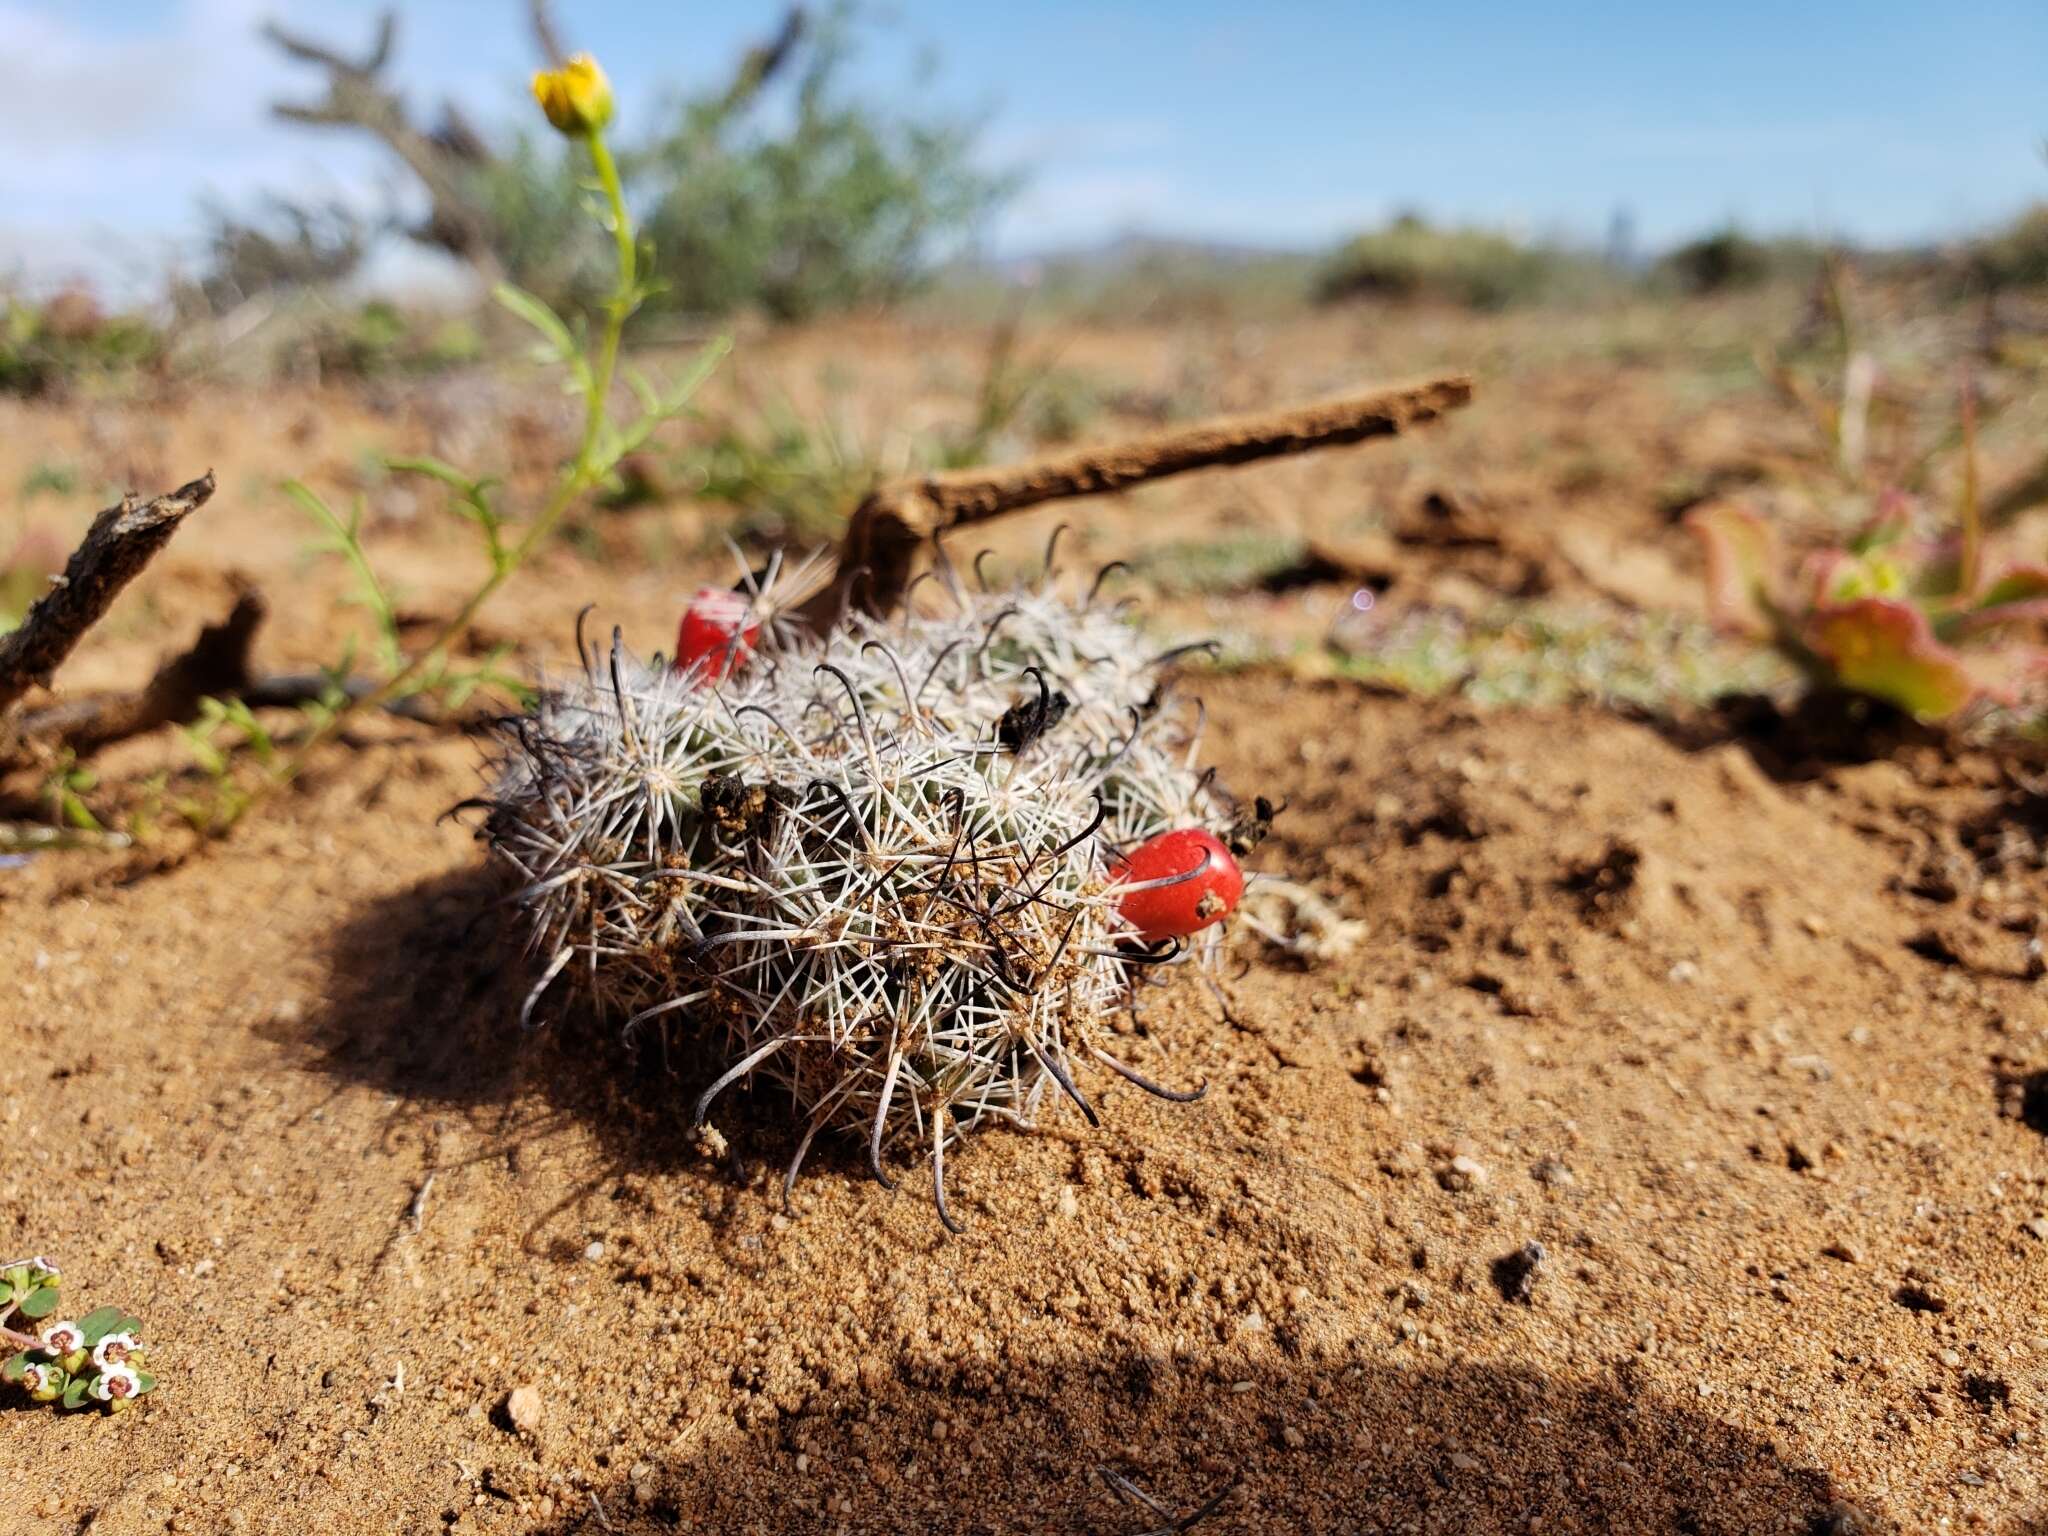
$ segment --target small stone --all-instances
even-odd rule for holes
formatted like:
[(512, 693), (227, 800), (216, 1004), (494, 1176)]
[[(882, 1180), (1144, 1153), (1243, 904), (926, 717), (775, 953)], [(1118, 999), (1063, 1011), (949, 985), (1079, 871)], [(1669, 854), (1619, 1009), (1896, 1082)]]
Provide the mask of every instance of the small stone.
[(2036, 1217), (2023, 1224), (2023, 1229), (2035, 1238), (2048, 1243), (2048, 1217)]
[(1281, 1434), (1284, 1442), (1290, 1449), (1301, 1449), (1305, 1444), (1305, 1435), (1299, 1428), (1291, 1424), (1287, 1424), (1282, 1427)]
[(1951, 1368), (1959, 1367), (1962, 1363), (1962, 1357), (1960, 1353), (1952, 1349), (1942, 1349), (1939, 1356), (1942, 1364)]
[(583, 1256), (586, 1261), (596, 1262), (602, 1260), (605, 1254), (605, 1248), (602, 1241), (594, 1240), (584, 1250)]
[(1571, 1187), (1576, 1182), (1574, 1173), (1565, 1163), (1553, 1157), (1543, 1157), (1532, 1166), (1532, 1176), (1538, 1183), (1555, 1188)]
[(1480, 1470), (1482, 1465), (1478, 1459), (1465, 1452), (1456, 1452), (1449, 1458), (1451, 1466), (1458, 1471), (1471, 1472)]
[(1838, 1240), (1830, 1243), (1822, 1249), (1822, 1255), (1850, 1265), (1861, 1264), (1865, 1258), (1859, 1248), (1845, 1241)]
[(516, 1433), (531, 1434), (538, 1430), (543, 1416), (543, 1399), (537, 1388), (531, 1385), (524, 1385), (510, 1390), (504, 1402), (504, 1418)]
[(1698, 965), (1691, 960), (1681, 959), (1670, 967), (1667, 979), (1678, 984), (1689, 984), (1697, 981), (1700, 973)]
[(1484, 1184), (1488, 1176), (1487, 1168), (1467, 1155), (1458, 1155), (1439, 1167), (1435, 1175), (1439, 1185), (1448, 1191), (1457, 1192), (1474, 1189)]
[(1071, 1186), (1061, 1186), (1057, 1203), (1058, 1214), (1064, 1219), (1073, 1220), (1081, 1213), (1077, 1195)]

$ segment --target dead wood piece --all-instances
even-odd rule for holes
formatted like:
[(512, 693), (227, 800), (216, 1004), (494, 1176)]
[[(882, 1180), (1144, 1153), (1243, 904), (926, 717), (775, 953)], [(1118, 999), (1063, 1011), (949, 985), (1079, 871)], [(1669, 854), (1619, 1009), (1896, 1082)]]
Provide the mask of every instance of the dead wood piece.
[[(97, 693), (21, 713), (0, 736), (0, 769), (25, 761), (49, 761), (52, 753), (65, 752), (80, 760), (114, 743), (169, 725), (183, 725), (199, 718), (203, 699), (237, 700), (253, 708), (295, 708), (339, 695), (357, 700), (372, 696), (380, 685), (375, 679), (319, 673), (256, 675), (250, 663), (255, 637), (268, 611), (260, 594), (244, 593), (224, 621), (204, 628), (190, 649), (162, 663), (148, 685), (138, 691)], [(422, 723), (442, 723), (444, 719), (425, 698), (413, 696), (390, 700), (383, 707), (388, 714)]]
[(1394, 435), (1470, 402), (1473, 386), (1469, 376), (1448, 375), (1338, 396), (1309, 405), (1224, 417), (1116, 444), (1053, 455), (1014, 465), (955, 471), (891, 483), (870, 494), (852, 516), (831, 582), (799, 610), (815, 627), (829, 628), (850, 605), (880, 614), (896, 606), (909, 582), (918, 552), (945, 531), (1053, 500), (1110, 493), (1192, 470), (1235, 465)]
[(0, 639), (0, 716), (33, 686), (46, 686), (57, 669), (125, 587), (150, 561), (190, 513), (206, 502), (216, 489), (211, 472), (174, 492), (138, 505), (132, 496), (100, 513), (50, 592), (38, 600), (17, 628)]

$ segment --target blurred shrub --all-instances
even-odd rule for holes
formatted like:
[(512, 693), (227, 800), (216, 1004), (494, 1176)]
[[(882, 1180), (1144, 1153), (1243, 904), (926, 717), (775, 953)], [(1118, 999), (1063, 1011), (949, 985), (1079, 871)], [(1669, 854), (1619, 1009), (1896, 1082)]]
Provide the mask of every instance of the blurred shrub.
[(1413, 214), (1405, 214), (1383, 228), (1354, 237), (1331, 258), (1316, 279), (1316, 295), (1326, 303), (1368, 296), (1396, 300), (1434, 299), (1486, 311), (1554, 297), (1569, 287), (1582, 286), (1602, 269), (1592, 258), (1549, 246), (1527, 244), (1500, 232), (1476, 227), (1438, 227)]
[(2035, 204), (1998, 231), (1969, 243), (1963, 253), (1962, 270), (1970, 286), (1995, 290), (2016, 287), (2048, 286), (2048, 204)]
[[(848, 81), (863, 13), (844, 0), (818, 15), (793, 9), (774, 40), (748, 53), (726, 83), (679, 101), (665, 123), (639, 142), (614, 132), (612, 147), (649, 248), (647, 308), (712, 314), (753, 307), (781, 320), (902, 297), (1009, 193), (1014, 179), (985, 172), (975, 164), (976, 129), (920, 106), (900, 108), (854, 92)], [(430, 133), (406, 122), (402, 96), (378, 78), (389, 57), (388, 37), (363, 65), (332, 56), (342, 108), (284, 109), (306, 120), (364, 130), (397, 151), (433, 205), (427, 219), (404, 232), (415, 241), (471, 260), (487, 280), (506, 278), (558, 308), (585, 307), (608, 291), (609, 243), (586, 215), (588, 191), (571, 143), (521, 132), (493, 144), (454, 114)], [(320, 281), (353, 270), (361, 232), (332, 209), (305, 209), (275, 198), (269, 218), (250, 224), (219, 217), (205, 291), (245, 295), (283, 275)], [(330, 57), (319, 45), (286, 40), (300, 61)]]
[(975, 168), (973, 128), (934, 116), (907, 116), (847, 95), (845, 71), (855, 55), (852, 8), (841, 5), (808, 30), (791, 69), (793, 100), (784, 111), (764, 111), (760, 92), (735, 113), (730, 90), (684, 103), (666, 132), (627, 159), (628, 180), (648, 200), (646, 226), (666, 290), (657, 303), (709, 313), (756, 305), (778, 319), (798, 319), (826, 310), (900, 299), (924, 278), (934, 248), (965, 235), (1008, 194), (1012, 183)]
[(32, 396), (60, 393), (82, 384), (119, 376), (153, 363), (162, 354), (163, 339), (156, 327), (140, 315), (106, 315), (89, 293), (75, 289), (62, 292), (41, 304), (10, 297), (0, 309), (0, 394)]
[(1730, 226), (1683, 244), (1663, 256), (1652, 274), (1692, 295), (1756, 286), (1778, 278), (1812, 278), (1824, 257), (1821, 248), (1812, 242), (1793, 239), (1760, 240)]
[(321, 287), (347, 279), (361, 266), (373, 230), (357, 213), (340, 203), (304, 207), (271, 197), (257, 216), (245, 219), (215, 205), (205, 210), (208, 225), (204, 273), (197, 287), (210, 308), (219, 313), (249, 299), (281, 290)]
[(467, 319), (413, 316), (388, 301), (373, 300), (351, 310), (337, 310), (322, 314), (283, 348), (287, 364), (310, 365), (323, 375), (334, 374), (368, 378), (397, 374), (431, 372), (475, 361), (482, 356), (482, 339), (475, 325)]

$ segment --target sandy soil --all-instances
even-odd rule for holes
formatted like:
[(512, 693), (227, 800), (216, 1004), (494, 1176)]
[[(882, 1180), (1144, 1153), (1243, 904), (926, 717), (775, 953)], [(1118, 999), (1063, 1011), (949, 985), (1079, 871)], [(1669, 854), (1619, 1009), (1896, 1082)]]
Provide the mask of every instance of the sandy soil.
[[(379, 722), (204, 859), (38, 860), (0, 882), (0, 1249), (58, 1253), (78, 1303), (118, 1300), (147, 1319), (165, 1383), (143, 1411), (117, 1420), (0, 1408), (0, 1532), (1143, 1531), (1163, 1523), (1113, 1496), (1107, 1468), (1181, 1515), (1241, 1479), (1200, 1531), (2048, 1531), (2048, 1016), (2038, 975), (2048, 811), (2034, 764), (1896, 733), (1849, 762), (1821, 731), (1752, 711), (1672, 727), (1583, 708), (1496, 713), (1257, 670), (1199, 681), (1225, 780), (1292, 799), (1256, 866), (1307, 883), (1367, 929), (1349, 954), (1310, 965), (1239, 935), (1222, 1010), (1196, 982), (1149, 1000), (1133, 1064), (1211, 1091), (1190, 1107), (1095, 1082), (1106, 1125), (979, 1135), (947, 1167), (965, 1238), (947, 1238), (919, 1188), (882, 1192), (848, 1154), (816, 1155), (787, 1215), (777, 1196), (790, 1130), (774, 1105), (737, 1097), (718, 1119), (731, 1156), (692, 1141), (678, 1111), (704, 1070), (689, 1050), (633, 1058), (573, 1019), (525, 1038), (508, 1021), (523, 982), (492, 941), (491, 884), (463, 827), (436, 818), (475, 787), (476, 748), (462, 737)], [(1684, 602), (1691, 559), (1658, 499), (1668, 479), (1754, 465), (1786, 431), (1765, 403), (1699, 388), (1698, 356), (1666, 369), (1450, 319), (1259, 336), (1240, 380), (1202, 334), (1077, 338), (1068, 354), (1144, 381), (1213, 375), (1215, 406), (1413, 368), (1485, 346), (1501, 401), (1414, 443), (1155, 491), (1083, 531), (1098, 556), (1262, 516), (1310, 530), (1379, 533), (1427, 488), (1455, 483), (1498, 512), (1492, 546), (1402, 544), (1400, 577), (1432, 593), (1636, 582)], [(367, 441), (437, 442), (420, 410), (338, 395), (192, 402), (104, 417), (7, 406), (0, 468), (125, 443), (156, 484), (213, 460), (225, 490), (77, 665), (75, 687), (133, 679), (249, 578), (274, 598), (265, 658), (282, 668), (327, 657), (347, 611), (263, 480), (308, 463), (334, 483)], [(700, 508), (640, 513), (518, 583), (489, 622), (530, 661), (558, 655), (585, 598), (651, 648), (698, 577)], [(774, 344), (763, 362), (802, 377), (830, 354), (920, 378), (935, 348), (835, 335)], [(394, 514), (387, 546), (423, 611), (460, 589), (447, 533)], [(1176, 618), (1301, 625), (1333, 592), (1197, 603)], [(142, 742), (107, 756), (109, 779), (146, 772), (168, 749)], [(1574, 434), (1611, 463), (1564, 473)]]

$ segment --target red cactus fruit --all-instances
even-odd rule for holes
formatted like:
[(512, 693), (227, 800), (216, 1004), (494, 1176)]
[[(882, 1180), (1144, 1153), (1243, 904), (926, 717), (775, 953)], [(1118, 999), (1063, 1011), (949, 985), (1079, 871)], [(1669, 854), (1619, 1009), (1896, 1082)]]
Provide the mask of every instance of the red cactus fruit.
[(725, 588), (703, 587), (697, 591), (681, 619), (676, 646), (675, 664), (679, 669), (700, 666), (707, 680), (716, 682), (733, 672), (751, 653), (759, 639), (760, 627), (746, 595)]
[(1120, 899), (1120, 911), (1146, 942), (1190, 935), (1222, 919), (1235, 907), (1243, 892), (1245, 878), (1235, 857), (1217, 837), (1203, 828), (1180, 828), (1156, 835), (1130, 851), (1111, 871), (1116, 881), (1138, 887), (1124, 891)]

